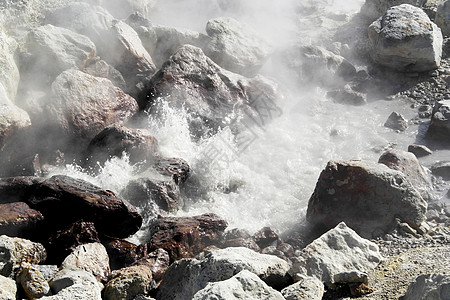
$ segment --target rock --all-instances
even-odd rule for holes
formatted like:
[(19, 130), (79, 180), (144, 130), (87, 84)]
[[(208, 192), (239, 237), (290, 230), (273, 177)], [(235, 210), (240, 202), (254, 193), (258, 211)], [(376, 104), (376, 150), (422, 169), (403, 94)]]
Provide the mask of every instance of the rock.
[(275, 246), (275, 248), (278, 244), (278, 242), (282, 242), (281, 241), (277, 234), (269, 227), (265, 227), (253, 234), (253, 238), (258, 246), (262, 249), (267, 247), (270, 246)]
[(19, 71), (14, 59), (14, 54), (18, 45), (16, 41), (12, 38), (7, 35), (3, 30), (0, 30), (0, 63), (1, 67), (0, 72), (0, 85), (3, 86), (1, 94), (5, 93), (5, 96), (1, 95), (0, 98), (4, 97), (8, 99), (13, 102), (15, 100), (19, 83), (20, 77)]
[(67, 268), (59, 271), (50, 282), (50, 286), (54, 296), (45, 296), (39, 299), (46, 300), (71, 300), (75, 299), (96, 300), (101, 300), (101, 288), (94, 275), (87, 271), (75, 268)]
[(343, 89), (339, 89), (331, 91), (327, 93), (327, 97), (328, 97), (334, 100), (335, 102), (345, 104), (353, 105), (357, 106), (366, 104), (367, 102), (367, 96), (364, 94), (353, 90), (350, 85), (345, 85)]
[(87, 37), (65, 28), (58, 27), (48, 24), (32, 30), (27, 34), (25, 42), (26, 54), (22, 55), (22, 61), (21, 65), (22, 73), (27, 77), (26, 81), (32, 84), (37, 80), (46, 85), (51, 83), (59, 74), (66, 70), (73, 68), (82, 68), (96, 55), (96, 49), (94, 43)]
[(72, 267), (82, 269), (91, 273), (96, 277), (99, 282), (105, 282), (108, 280), (110, 273), (109, 258), (105, 248), (102, 244), (98, 243), (91, 243), (77, 246), (74, 251), (68, 256), (64, 260), (61, 265), (61, 269)]
[(449, 135), (450, 137), (450, 100), (444, 100), (442, 101), (437, 101), (433, 109), (431, 120), (430, 124), (427, 131), (426, 136), (433, 139), (438, 139), (444, 142), (449, 142), (450, 140)]
[(192, 300), (211, 300), (215, 299), (219, 300), (238, 299), (251, 299), (284, 300), (285, 298), (277, 291), (265, 284), (258, 276), (247, 270), (242, 270), (242, 271), (230, 278), (229, 279), (217, 282), (210, 282), (206, 287), (199, 291), (193, 296)]
[(344, 272), (354, 271), (366, 272), (376, 267), (381, 262), (382, 257), (376, 244), (368, 240), (363, 239), (354, 231), (341, 222), (333, 229), (327, 232), (303, 249), (300, 256), (291, 259), (293, 264), (289, 272), (292, 277), (296, 280), (298, 274), (303, 275), (314, 276), (329, 286), (336, 283), (335, 276)]
[(230, 17), (222, 17), (209, 20), (206, 26), (206, 31), (212, 40), (206, 45), (205, 52), (213, 61), (225, 69), (249, 77), (256, 75), (267, 60), (271, 52), (271, 48), (268, 43), (247, 25), (240, 22)]
[(412, 144), (408, 146), (408, 152), (410, 152), (414, 154), (417, 158), (423, 157), (429, 155), (433, 153), (434, 152), (427, 147), (423, 145), (413, 144)]
[(425, 1), (423, 0), (366, 0), (360, 12), (363, 15), (371, 22), (382, 16), (389, 8), (403, 4), (409, 4), (420, 8)]
[(234, 247), (245, 247), (257, 252), (261, 252), (261, 249), (255, 241), (246, 230), (235, 228), (233, 229), (225, 232), (224, 234), (222, 243), (221, 248)]
[(172, 261), (174, 261), (182, 258), (193, 257), (203, 251), (206, 247), (219, 244), (223, 232), (227, 226), (227, 223), (216, 215), (212, 214), (205, 214), (200, 216), (188, 217), (163, 217), (158, 219), (150, 226), (149, 233), (150, 238), (147, 244), (150, 251), (162, 248), (167, 251)]
[(417, 158), (412, 153), (400, 150), (392, 149), (382, 154), (378, 162), (386, 165), (391, 169), (401, 171), (405, 176), (406, 174), (407, 179), (421, 195), (423, 199), (428, 201), (432, 198), (429, 193), (433, 188), (431, 181), (429, 176), (421, 165)]
[(324, 292), (324, 284), (320, 280), (315, 277), (303, 275), (299, 274), (296, 278), (297, 282), (281, 290), (283, 297), (287, 300), (309, 299), (310, 300), (321, 300), (323, 296)]
[(6, 236), (5, 234), (0, 237), (0, 275), (8, 277), (14, 277), (23, 263), (31, 263), (37, 264), (46, 260), (47, 255), (45, 249), (42, 244), (37, 243), (24, 239)]
[(58, 266), (56, 265), (40, 265), (32, 264), (32, 268), (35, 270), (39, 271), (46, 281), (49, 282), (59, 271)]
[(309, 201), (307, 212), (307, 220), (314, 225), (320, 226), (326, 230), (343, 221), (360, 235), (367, 238), (379, 236), (397, 227), (396, 217), (417, 229), (424, 220), (427, 204), (402, 172), (389, 169), (386, 165), (365, 161), (356, 161), (330, 161), (322, 172), (316, 185), (314, 192)]
[(333, 278), (334, 282), (339, 284), (358, 283), (363, 283), (367, 285), (368, 283), (368, 274), (366, 273), (355, 270), (351, 271), (346, 271), (339, 273), (335, 274)]
[(446, 0), (444, 1), (440, 1), (439, 5), (437, 7), (435, 18), (435, 22), (439, 27), (442, 31), (443, 36), (449, 36), (450, 34), (450, 1)]
[(243, 270), (247, 270), (257, 275), (268, 285), (276, 288), (285, 287), (288, 283), (290, 279), (286, 274), (289, 268), (289, 266), (287, 262), (277, 257), (258, 253), (246, 248), (237, 247), (225, 248), (225, 249), (206, 251), (196, 259), (185, 259), (175, 262), (167, 269), (160, 287), (157, 299), (191, 299), (196, 292), (206, 287), (209, 282), (215, 282), (229, 279)]
[(110, 259), (110, 265), (112, 270), (115, 270), (130, 266), (145, 255), (145, 251), (141, 251), (140, 247), (132, 243), (122, 239), (110, 238), (103, 238), (103, 243)]
[(89, 61), (89, 63), (82, 68), (80, 70), (90, 75), (97, 77), (105, 78), (110, 80), (115, 86), (123, 90), (127, 89), (126, 83), (121, 73), (116, 69), (105, 61), (100, 59), (99, 57), (95, 57)]
[(123, 19), (127, 17), (131, 14), (136, 12), (144, 14), (152, 10), (153, 6), (157, 3), (157, 1), (151, 0), (138, 0), (140, 1), (132, 0), (109, 0), (107, 1), (101, 1), (101, 5), (118, 19)]
[(40, 298), (44, 296), (51, 295), (50, 287), (46, 279), (40, 271), (35, 268), (31, 265), (27, 265), (22, 268), (21, 272), (19, 275), (18, 280), (26, 294), (29, 299), (35, 299)]
[(162, 175), (170, 176), (174, 182), (178, 185), (180, 185), (185, 182), (188, 178), (190, 173), (190, 169), (189, 165), (185, 160), (178, 158), (168, 158), (160, 157), (156, 159), (155, 166), (155, 170)]
[(148, 294), (151, 288), (152, 278), (152, 274), (151, 270), (148, 266), (142, 265), (137, 266), (133, 266), (114, 271), (112, 274), (112, 278), (106, 285), (104, 291), (104, 299), (109, 300), (123, 299), (124, 300), (133, 300), (136, 296), (141, 294), (145, 295)]
[(16, 300), (17, 287), (15, 281), (9, 278), (0, 275), (0, 299), (5, 300)]
[(13, 203), (0, 204), (0, 235), (6, 235), (20, 237), (30, 237), (34, 232), (37, 228), (43, 219), (42, 213), (30, 208), (26, 203), (22, 202), (17, 202)]
[[(126, 18), (125, 22), (135, 30), (141, 40), (144, 47), (152, 57), (152, 59), (158, 67), (162, 63), (159, 59), (159, 55), (154, 55), (154, 51), (157, 45), (158, 39), (157, 33), (155, 29), (153, 24), (139, 12), (135, 11)], [(165, 53), (166, 57), (161, 61), (165, 61), (168, 57), (176, 51), (171, 51), (173, 52)], [(193, 44), (188, 42), (187, 44)]]
[(407, 4), (403, 4), (391, 8), (381, 17), (379, 18), (370, 25), (368, 31), (370, 42), (372, 59), (379, 64), (403, 72), (423, 72), (432, 70), (439, 67), (441, 59), (443, 38), (440, 30), (421, 9)]
[(414, 282), (410, 284), (406, 293), (406, 295), (400, 299), (407, 300), (434, 299), (439, 300), (449, 299), (450, 295), (450, 275), (446, 274), (424, 274), (417, 277)]
[[(79, 147), (88, 142), (109, 125), (116, 123), (121, 124), (125, 123), (137, 112), (138, 108), (136, 101), (131, 97), (115, 86), (108, 79), (95, 77), (74, 69), (71, 69), (60, 74), (52, 84), (52, 95), (45, 105), (45, 109), (49, 115), (47, 123), (43, 123), (55, 134), (63, 134), (67, 137), (61, 146), (68, 147), (63, 145), (67, 140), (77, 141), (76, 143)], [(73, 143), (69, 146), (77, 148)]]
[(396, 112), (392, 112), (389, 116), (384, 125), (386, 127), (394, 130), (401, 131), (405, 131), (408, 127), (408, 121), (400, 114)]
[(170, 264), (170, 258), (168, 252), (163, 249), (158, 249), (154, 251), (145, 255), (145, 257), (135, 262), (134, 265), (144, 265), (149, 267), (152, 273), (153, 280), (160, 281), (163, 277), (164, 273)]
[(433, 164), (430, 169), (431, 169), (433, 175), (442, 177), (442, 178), (446, 180), (450, 179), (450, 161), (440, 161)]

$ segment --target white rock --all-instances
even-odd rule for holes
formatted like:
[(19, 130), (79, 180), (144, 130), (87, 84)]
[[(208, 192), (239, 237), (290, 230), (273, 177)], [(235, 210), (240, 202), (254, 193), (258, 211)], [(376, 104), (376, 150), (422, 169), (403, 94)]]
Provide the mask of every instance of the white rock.
[(442, 53), (442, 49), (443, 39), (441, 31), (429, 18), (423, 10), (408, 4), (404, 4), (390, 8), (382, 17), (379, 18), (370, 25), (368, 31), (370, 42), (372, 60), (379, 64), (399, 71), (416, 72), (422, 72), (436, 69), (440, 64)]
[(265, 284), (258, 276), (251, 272), (246, 270), (244, 270), (229, 279), (222, 281), (210, 283), (203, 289), (197, 292), (192, 299), (195, 300), (221, 300), (244, 299), (279, 300), (284, 300), (285, 298), (277, 291)]
[(17, 287), (15, 281), (9, 278), (0, 275), (0, 299), (5, 300), (16, 300)]
[(334, 275), (355, 270), (357, 271), (366, 272), (376, 267), (382, 259), (382, 257), (376, 244), (359, 236), (342, 222), (333, 229), (327, 232), (303, 249), (300, 256), (292, 258), (293, 265), (289, 272), (295, 281), (301, 278), (297, 274), (313, 276), (317, 278), (329, 286), (334, 283)]
[(401, 299), (406, 300), (443, 300), (450, 299), (450, 274), (427, 274), (418, 276), (413, 283), (411, 283), (407, 290), (406, 295)]
[(450, 34), (450, 1), (448, 0), (444, 0), (446, 1), (441, 1), (437, 8), (435, 19), (435, 23), (440, 27), (444, 36), (449, 36)]
[(0, 31), (0, 85), (3, 85), (5, 91), (8, 98), (12, 101), (14, 101), (17, 93), (17, 90), (20, 78), (19, 71), (14, 59), (13, 55), (17, 48), (17, 44), (15, 40), (9, 37), (1, 30)]
[(375, 20), (384, 14), (389, 8), (403, 4), (409, 4), (420, 8), (424, 1), (422, 0), (366, 0), (361, 10), (361, 14), (365, 16), (371, 21)]
[(303, 275), (298, 274), (296, 278), (297, 282), (285, 288), (281, 292), (286, 300), (297, 300), (301, 299), (316, 300), (321, 300), (325, 291), (324, 285), (320, 280), (315, 277)]

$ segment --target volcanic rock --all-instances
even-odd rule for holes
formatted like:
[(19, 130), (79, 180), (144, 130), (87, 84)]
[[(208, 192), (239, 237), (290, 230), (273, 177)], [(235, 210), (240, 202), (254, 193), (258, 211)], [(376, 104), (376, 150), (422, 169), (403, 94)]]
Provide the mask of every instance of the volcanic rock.
[(161, 280), (166, 270), (170, 264), (170, 259), (169, 254), (164, 249), (158, 249), (145, 255), (145, 257), (135, 262), (134, 265), (144, 265), (149, 267), (152, 273), (153, 279), (157, 281)]
[[(4, 33), (3, 30), (0, 30), (0, 86), (3, 86), (4, 90), (1, 94), (5, 93), (5, 97), (8, 98), (12, 101), (15, 101), (16, 96), (20, 78), (19, 71), (14, 59), (14, 53), (17, 47), (17, 43), (15, 40)], [(0, 98), (4, 97), (2, 94)]]
[(384, 126), (394, 130), (403, 131), (405, 131), (408, 127), (408, 121), (400, 114), (396, 112), (392, 112), (389, 116), (384, 125)]
[(422, 0), (366, 0), (361, 10), (361, 14), (368, 18), (370, 22), (374, 21), (385, 13), (389, 8), (403, 4), (409, 4), (417, 7), (421, 7), (426, 1)]
[(297, 274), (296, 278), (297, 282), (281, 290), (283, 297), (287, 300), (309, 299), (310, 300), (321, 300), (325, 291), (324, 288), (324, 284), (320, 280), (315, 277)]
[(261, 252), (261, 249), (255, 241), (247, 231), (242, 229), (234, 228), (231, 230), (229, 230), (224, 233), (223, 239), (222, 243), (221, 248), (234, 247), (245, 247), (257, 252)]
[(278, 242), (282, 242), (281, 241), (277, 234), (269, 227), (265, 227), (253, 234), (253, 238), (258, 246), (262, 249), (267, 247), (270, 246), (277, 246)]
[(90, 75), (97, 77), (106, 78), (110, 80), (115, 86), (123, 90), (127, 89), (126, 88), (126, 83), (121, 73), (116, 69), (105, 61), (100, 59), (99, 57), (95, 57), (86, 65), (82, 68), (80, 70)]
[(213, 245), (218, 245), (223, 233), (227, 226), (227, 222), (221, 219), (217, 215), (211, 214), (205, 214), (200, 216), (190, 217), (162, 217), (155, 221), (150, 227), (149, 232), (150, 238), (147, 244), (149, 251), (155, 250), (160, 248), (166, 250), (169, 254), (171, 262), (182, 258), (193, 257), (201, 252), (207, 247)]
[(16, 296), (17, 290), (16, 282), (12, 279), (0, 275), (0, 299), (7, 300), (17, 300)]
[(446, 0), (444, 1), (440, 1), (438, 6), (437, 7), (435, 18), (435, 23), (439, 26), (442, 31), (442, 34), (446, 37), (450, 35), (450, 1)]
[(207, 286), (208, 282), (215, 282), (229, 279), (243, 270), (247, 270), (255, 274), (270, 286), (278, 288), (287, 286), (290, 279), (286, 274), (289, 268), (289, 266), (287, 262), (277, 257), (258, 253), (246, 248), (234, 247), (223, 249), (206, 251), (195, 259), (183, 259), (172, 264), (167, 270), (162, 281), (157, 299), (191, 299), (194, 294)]
[(160, 157), (156, 159), (155, 165), (154, 167), (156, 171), (162, 175), (166, 176), (170, 176), (174, 182), (178, 185), (180, 185), (185, 182), (188, 178), (190, 173), (190, 169), (189, 165), (185, 160), (178, 158), (166, 158)]
[[(125, 22), (135, 30), (141, 40), (144, 47), (152, 57), (152, 61), (153, 60), (157, 66), (160, 66), (159, 60), (159, 56), (155, 55), (154, 51), (157, 45), (158, 39), (157, 33), (155, 28), (153, 24), (140, 13), (136, 11), (129, 15)], [(169, 54), (166, 53), (167, 56), (163, 59), (163, 61), (167, 60), (172, 53), (176, 52), (174, 51)]]
[(13, 203), (0, 204), (0, 235), (6, 235), (20, 237), (31, 237), (43, 219), (42, 213), (30, 208), (26, 203), (22, 202), (17, 202)]
[(140, 250), (138, 246), (132, 243), (122, 239), (111, 238), (109, 237), (102, 238), (102, 242), (105, 247), (109, 257), (110, 257), (110, 266), (112, 270), (120, 269), (129, 266), (134, 263), (145, 255), (145, 251)]
[(152, 276), (152, 271), (148, 266), (144, 265), (137, 266), (132, 266), (118, 270), (112, 272), (111, 276), (111, 280), (106, 284), (104, 291), (104, 299), (109, 300), (123, 299), (124, 300), (133, 300), (136, 296), (141, 294), (145, 295), (149, 292), (151, 288)]
[(442, 101), (437, 101), (433, 109), (431, 120), (427, 133), (427, 137), (434, 139), (439, 139), (445, 142), (450, 142), (450, 100), (444, 100)]
[(408, 146), (408, 152), (410, 152), (414, 154), (417, 158), (423, 157), (429, 155), (433, 153), (434, 152), (427, 147), (423, 145), (413, 144), (412, 144)]
[(417, 277), (414, 282), (411, 283), (404, 297), (401, 298), (404, 300), (408, 300), (431, 299), (442, 300), (450, 298), (450, 275), (446, 274), (424, 274)]
[(422, 72), (432, 70), (439, 67), (441, 59), (443, 38), (440, 30), (421, 9), (407, 4), (403, 4), (389, 9), (383, 16), (379, 18), (370, 25), (368, 31), (371, 47), (371, 55), (373, 60), (379, 64), (399, 71), (410, 72)]
[(446, 180), (450, 179), (450, 161), (439, 161), (435, 163), (430, 168), (433, 174), (433, 175), (442, 177), (443, 178)]
[(360, 235), (367, 238), (379, 236), (397, 227), (396, 217), (417, 229), (424, 220), (427, 205), (419, 193), (402, 172), (390, 169), (385, 165), (364, 161), (330, 161), (322, 172), (316, 185), (314, 192), (309, 201), (307, 212), (307, 221), (326, 230), (332, 228), (343, 221)]
[(51, 295), (50, 287), (46, 279), (42, 273), (30, 264), (28, 264), (23, 267), (22, 268), (17, 280), (21, 285), (26, 294), (29, 299), (35, 299), (40, 298), (47, 295)]
[(364, 94), (353, 90), (351, 86), (347, 84), (348, 85), (345, 85), (343, 89), (339, 89), (331, 91), (327, 93), (327, 97), (328, 97), (334, 100), (335, 102), (345, 104), (353, 105), (357, 106), (366, 104), (367, 102), (367, 96)]
[(286, 299), (276, 290), (270, 287), (255, 274), (247, 270), (242, 270), (242, 271), (230, 278), (222, 281), (208, 283), (206, 287), (199, 291), (193, 296), (192, 300), (236, 299), (259, 299), (282, 300)]

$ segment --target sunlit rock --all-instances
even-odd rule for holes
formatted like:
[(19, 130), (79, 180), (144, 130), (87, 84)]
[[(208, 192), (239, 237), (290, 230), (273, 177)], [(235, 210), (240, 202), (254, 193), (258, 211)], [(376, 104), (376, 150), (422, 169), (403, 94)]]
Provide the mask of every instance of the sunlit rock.
[(14, 60), (14, 53), (18, 45), (16, 41), (1, 30), (0, 31), (0, 85), (2, 85), (4, 89), (4, 92), (11, 101), (15, 101), (18, 86), (20, 77), (18, 68)]
[(366, 104), (367, 102), (367, 97), (364, 93), (358, 92), (352, 89), (351, 85), (346, 84), (343, 89), (341, 89), (333, 90), (327, 93), (327, 97), (338, 103), (357, 106)]
[(407, 300), (432, 299), (441, 300), (446, 299), (450, 297), (450, 275), (444, 274), (434, 273), (436, 274), (424, 274), (417, 277), (409, 286), (406, 293), (402, 299)]
[(0, 276), (0, 298), (4, 300), (16, 300), (17, 286), (15, 281), (14, 280), (1, 275)]
[(439, 140), (440, 139), (445, 142), (450, 141), (450, 100), (442, 100), (444, 101), (439, 101), (435, 103), (432, 114), (431, 121), (426, 134), (430, 138)]
[(170, 258), (168, 252), (163, 249), (159, 249), (145, 254), (143, 258), (135, 262), (134, 265), (144, 265), (150, 268), (152, 275), (153, 279), (159, 282), (162, 278), (165, 272), (170, 264)]
[(369, 238), (379, 236), (394, 229), (397, 225), (396, 217), (416, 228), (424, 221), (427, 205), (419, 193), (402, 172), (390, 169), (385, 165), (367, 161), (352, 160), (354, 161), (330, 161), (320, 175), (314, 191), (308, 203), (307, 221), (324, 229), (332, 228), (342, 221), (364, 238)]
[(368, 18), (369, 21), (373, 21), (383, 15), (389, 8), (403, 4), (409, 4), (417, 7), (421, 7), (426, 1), (422, 0), (366, 0), (360, 11), (361, 14)]
[(140, 14), (145, 14), (152, 10), (152, 9), (158, 1), (156, 0), (101, 0), (100, 5), (110, 12), (113, 16), (119, 19), (123, 19), (127, 17), (131, 14), (137, 12), (142, 13)]
[(107, 237), (102, 238), (102, 243), (105, 247), (107, 252), (110, 259), (110, 265), (112, 270), (123, 268), (131, 265), (141, 258), (145, 253), (137, 245), (127, 241), (123, 239)]
[(389, 9), (383, 16), (379, 18), (370, 25), (368, 31), (371, 49), (371, 56), (375, 63), (400, 71), (407, 72), (422, 72), (432, 70), (438, 68), (441, 62), (443, 38), (441, 31), (429, 18), (421, 9), (407, 4), (403, 4)]
[(412, 144), (408, 146), (408, 152), (410, 152), (414, 154), (417, 158), (423, 157), (429, 155), (430, 155), (434, 152), (427, 147), (423, 145), (416, 144)]
[(151, 289), (152, 275), (152, 271), (148, 266), (142, 265), (132, 266), (117, 270), (112, 272), (110, 281), (106, 285), (104, 291), (104, 299), (109, 300), (123, 299), (124, 300), (133, 300), (138, 295), (147, 295)]
[[(158, 36), (155, 27), (150, 20), (144, 17), (144, 15), (138, 12), (133, 12), (135, 13), (129, 15), (125, 22), (133, 28), (139, 36), (141, 40), (143, 45), (148, 52), (152, 57), (153, 60), (157, 66), (160, 66), (159, 59), (158, 55), (155, 55), (154, 51), (157, 45), (158, 40)], [(164, 61), (172, 54), (176, 51), (174, 51), (164, 54), (167, 55), (164, 59)]]
[(26, 203), (22, 202), (17, 202), (11, 203), (0, 204), (0, 234), (5, 234), (10, 236), (25, 237), (32, 237), (39, 225), (43, 221), (43, 217), (41, 213), (35, 210), (30, 208)]
[(29, 299), (36, 299), (44, 296), (51, 295), (50, 287), (47, 280), (41, 272), (32, 265), (28, 264), (23, 266), (17, 280), (21, 285), (26, 294)]
[(256, 299), (279, 300), (286, 300), (281, 293), (270, 287), (255, 274), (247, 270), (242, 270), (242, 271), (230, 278), (222, 281), (208, 283), (206, 287), (196, 293), (195, 294), (192, 299), (195, 300), (234, 299)]
[(446, 0), (447, 1), (441, 1), (437, 8), (435, 19), (435, 23), (439, 26), (442, 31), (442, 34), (446, 37), (450, 35), (450, 1)]
[(121, 88), (119, 89), (126, 90), (126, 83), (121, 73), (116, 69), (105, 61), (100, 59), (99, 57), (95, 57), (86, 65), (82, 68), (80, 70), (90, 75), (97, 77), (106, 78), (110, 80), (115, 86)]
[(400, 114), (396, 112), (392, 112), (389, 116), (384, 125), (386, 127), (390, 128), (394, 130), (401, 131), (405, 131), (408, 127), (408, 121)]
[[(342, 221), (335, 227), (318, 238), (301, 251), (301, 255), (292, 259), (293, 265), (289, 272), (295, 281), (299, 273), (299, 280), (303, 279), (302, 275), (306, 275), (315, 277), (329, 286), (336, 282), (336, 276), (344, 272), (355, 271), (366, 272), (376, 267), (381, 262), (382, 257), (376, 244), (359, 236), (356, 232), (351, 229)], [(342, 279), (338, 281), (342, 284)]]
[(325, 291), (323, 282), (315, 277), (306, 275), (296, 274), (295, 280), (297, 282), (285, 288), (281, 292), (286, 300), (295, 300), (302, 299), (317, 300), (321, 300)]

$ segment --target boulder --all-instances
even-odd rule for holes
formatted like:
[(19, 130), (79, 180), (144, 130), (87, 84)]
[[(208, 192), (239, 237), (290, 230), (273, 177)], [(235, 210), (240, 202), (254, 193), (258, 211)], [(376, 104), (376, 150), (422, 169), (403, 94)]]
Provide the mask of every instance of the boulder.
[(140, 247), (132, 243), (122, 239), (113, 238), (109, 237), (103, 237), (102, 242), (105, 247), (107, 252), (110, 259), (110, 265), (112, 270), (115, 270), (130, 266), (131, 265), (141, 258), (145, 256), (146, 252), (146, 247)]
[(224, 234), (221, 245), (221, 248), (234, 247), (244, 247), (248, 248), (257, 252), (261, 252), (261, 249), (255, 241), (247, 231), (242, 229), (234, 228), (233, 229), (226, 231)]
[(253, 239), (260, 248), (263, 249), (270, 246), (274, 246), (276, 247), (280, 242), (281, 244), (281, 240), (276, 232), (275, 232), (269, 227), (264, 227), (255, 233), (252, 237)]
[(382, 16), (389, 8), (403, 4), (409, 4), (417, 7), (421, 7), (427, 0), (366, 0), (360, 11), (360, 13), (364, 16), (371, 22)]
[(166, 250), (169, 254), (171, 262), (182, 258), (193, 257), (203, 251), (206, 247), (219, 244), (223, 233), (228, 223), (216, 215), (212, 214), (205, 214), (200, 216), (188, 217), (162, 217), (155, 221), (149, 228), (149, 234), (150, 238), (147, 244), (149, 251), (160, 249)]
[(75, 249), (72, 253), (65, 258), (61, 265), (62, 269), (71, 267), (76, 268), (82, 269), (91, 273), (96, 277), (99, 282), (106, 282), (109, 278), (110, 273), (109, 258), (107, 252), (105, 248), (102, 244), (98, 243), (91, 243), (87, 244), (84, 244), (77, 247)]
[(367, 103), (367, 96), (364, 94), (360, 92), (355, 91), (350, 85), (346, 84), (343, 89), (338, 89), (330, 91), (327, 93), (327, 97), (332, 99), (334, 102), (339, 103), (358, 106), (363, 105)]
[(126, 83), (121, 73), (116, 69), (105, 61), (97, 57), (95, 57), (89, 61), (88, 64), (79, 69), (86, 73), (95, 77), (107, 78), (117, 87), (123, 90), (127, 89)]
[(429, 299), (444, 300), (450, 298), (450, 275), (446, 274), (424, 274), (419, 276), (410, 284), (404, 297), (401, 298), (404, 300), (414, 300)]
[(183, 184), (188, 178), (190, 174), (190, 167), (188, 163), (184, 160), (180, 158), (172, 158), (158, 157), (155, 162), (154, 169), (162, 175), (166, 176), (170, 176), (174, 182), (178, 185)]
[(101, 300), (101, 289), (100, 285), (94, 276), (89, 272), (75, 268), (67, 268), (60, 270), (50, 282), (50, 286), (53, 293), (53, 296), (45, 296), (39, 299), (46, 300), (71, 300), (75, 299), (94, 300)]
[(368, 161), (330, 161), (320, 175), (313, 194), (309, 200), (306, 217), (309, 222), (326, 230), (332, 228), (343, 221), (360, 235), (367, 238), (379, 236), (394, 229), (397, 225), (396, 217), (417, 229), (424, 220), (427, 205), (419, 193), (402, 172), (390, 169), (386, 166)]
[(35, 210), (30, 208), (26, 203), (22, 202), (12, 203), (0, 204), (0, 235), (6, 234), (5, 235), (21, 237), (28, 237), (32, 236), (34, 232), (42, 221), (43, 217), (41, 213)]
[(441, 101), (437, 101), (434, 105), (432, 114), (431, 121), (426, 134), (429, 138), (441, 140), (444, 142), (450, 142), (450, 100), (443, 100)]
[[(303, 249), (300, 255), (291, 259), (293, 264), (289, 272), (292, 277), (297, 280), (297, 274), (311, 276), (315, 277), (329, 286), (336, 283), (336, 276), (344, 272), (354, 271), (367, 272), (377, 266), (381, 262), (382, 257), (376, 244), (359, 236), (356, 232), (346, 226), (343, 221), (334, 228), (327, 232)], [(304, 277), (300, 276), (300, 280)]]
[[(19, 71), (14, 59), (14, 54), (18, 45), (16, 41), (12, 38), (7, 35), (3, 30), (0, 30), (0, 86), (3, 86), (1, 94), (4, 93), (6, 98), (14, 102), (16, 96), (19, 83), (20, 77)], [(0, 99), (4, 97), (2, 94)]]
[(444, 1), (440, 1), (439, 5), (437, 7), (435, 18), (435, 22), (439, 27), (441, 30), (443, 35), (447, 37), (450, 35), (450, 1), (446, 0)]
[(46, 260), (47, 254), (42, 244), (19, 238), (2, 235), (0, 238), (0, 275), (8, 277), (15, 277), (20, 267), (24, 263), (38, 264)]
[(192, 300), (216, 300), (249, 299), (281, 300), (286, 299), (277, 291), (270, 287), (255, 274), (247, 270), (242, 270), (242, 271), (230, 278), (229, 279), (217, 282), (209, 282), (206, 287), (199, 291), (193, 296)]
[(320, 280), (315, 277), (298, 274), (296, 277), (297, 282), (281, 290), (283, 297), (287, 300), (297, 300), (301, 299), (316, 300), (322, 300), (325, 291), (324, 284)]
[(111, 280), (106, 285), (104, 291), (104, 299), (109, 300), (116, 300), (120, 299), (127, 300), (133, 300), (138, 295), (147, 295), (151, 289), (152, 285), (152, 271), (147, 265), (140, 265), (138, 266), (132, 266), (114, 271), (111, 275)]
[(130, 14), (138, 12), (139, 13), (145, 14), (149, 12), (158, 1), (152, 0), (109, 0), (107, 1), (101, 1), (101, 6), (107, 10), (118, 19), (123, 19), (129, 16)]
[(278, 288), (287, 286), (290, 280), (286, 273), (290, 267), (287, 262), (277, 257), (258, 253), (246, 248), (236, 247), (232, 247), (218, 250), (207, 250), (196, 259), (185, 259), (175, 262), (167, 269), (160, 287), (157, 299), (191, 299), (195, 293), (206, 287), (209, 282), (214, 282), (226, 280), (244, 270), (250, 271), (255, 274), (270, 286)]
[(145, 257), (135, 262), (134, 265), (144, 265), (149, 267), (152, 273), (153, 280), (159, 281), (161, 280), (166, 270), (170, 264), (170, 258), (168, 252), (163, 249), (158, 249), (145, 255)]
[[(70, 69), (60, 74), (53, 83), (51, 96), (45, 105), (45, 110), (48, 115), (48, 120), (43, 124), (49, 128), (50, 133), (54, 133), (58, 139), (64, 139), (56, 134), (64, 135), (65, 139), (71, 140), (79, 147), (72, 144), (69, 146), (77, 148), (86, 144), (106, 127), (115, 123), (122, 124), (126, 122), (137, 112), (138, 108), (136, 101), (131, 97), (115, 86), (108, 79), (95, 77), (74, 69)], [(62, 147), (68, 147), (63, 144)]]
[(57, 265), (41, 265), (33, 264), (31, 265), (33, 269), (39, 271), (47, 282), (49, 282), (59, 271), (59, 269)]
[(445, 180), (449, 180), (450, 178), (450, 161), (439, 161), (435, 163), (430, 167), (430, 168), (433, 175), (442, 177)]
[[(158, 67), (161, 65), (160, 60), (158, 55), (155, 55), (154, 51), (157, 45), (158, 39), (157, 33), (155, 28), (153, 24), (146, 18), (145, 18), (143, 14), (135, 11), (126, 18), (125, 22), (135, 30), (141, 40), (144, 47), (152, 57), (152, 59)], [(163, 60), (164, 61), (172, 54), (175, 52), (175, 51), (164, 54), (167, 55)]]
[(384, 124), (385, 127), (395, 130), (400, 131), (405, 131), (408, 127), (408, 121), (400, 114), (396, 112), (392, 112)]
[(0, 299), (7, 300), (17, 300), (16, 296), (17, 290), (16, 282), (14, 280), (1, 275), (0, 276)]
[(434, 152), (427, 147), (423, 145), (413, 144), (412, 144), (408, 146), (408, 152), (410, 152), (414, 154), (417, 158), (423, 157), (429, 155), (433, 153)]
[(40, 298), (44, 296), (51, 295), (50, 287), (47, 280), (41, 272), (37, 269), (31, 265), (27, 264), (27, 265), (23, 266), (17, 280), (21, 285), (26, 294), (29, 299), (35, 299)]
[(376, 20), (369, 26), (368, 33), (370, 41), (371, 55), (375, 63), (403, 72), (423, 72), (436, 69), (440, 66), (443, 39), (441, 31), (429, 18), (421, 9), (407, 4), (403, 4), (391, 8), (381, 17)]
[(215, 19), (209, 20), (206, 26), (206, 32), (211, 37), (211, 41), (206, 45), (205, 52), (213, 61), (225, 69), (248, 77), (256, 75), (267, 60), (271, 52), (271, 46), (261, 37), (247, 25), (240, 22), (230, 17), (221, 17)]

